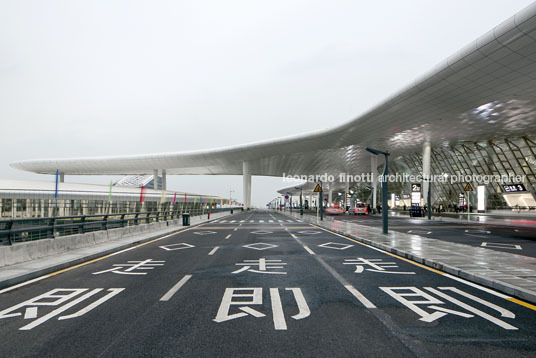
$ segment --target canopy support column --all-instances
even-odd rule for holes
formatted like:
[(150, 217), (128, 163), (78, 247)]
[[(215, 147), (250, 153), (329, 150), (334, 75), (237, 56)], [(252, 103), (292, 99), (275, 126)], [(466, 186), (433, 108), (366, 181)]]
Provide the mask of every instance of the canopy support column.
[(243, 197), (245, 209), (247, 210), (250, 208), (251, 204), (251, 175), (250, 171), (249, 164), (248, 162), (243, 162)]

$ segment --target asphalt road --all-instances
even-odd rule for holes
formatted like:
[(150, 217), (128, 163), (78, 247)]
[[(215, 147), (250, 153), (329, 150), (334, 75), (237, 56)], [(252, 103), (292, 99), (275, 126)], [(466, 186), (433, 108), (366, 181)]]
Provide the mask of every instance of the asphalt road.
[[(434, 221), (427, 221), (421, 218), (417, 219), (407, 217), (389, 216), (389, 230), (413, 234), (439, 240), (461, 243), (472, 246), (485, 247), (489, 249), (523, 255), (532, 257), (536, 257), (536, 228), (518, 227), (470, 223), (458, 223)], [(336, 220), (350, 221), (359, 224), (377, 227), (382, 227), (382, 217), (379, 215), (345, 215), (332, 216)]]
[(59, 272), (44, 279), (10, 290), (0, 291), (0, 357), (379, 357), (388, 356), (399, 357), (503, 357), (534, 356), (536, 352), (536, 307), (527, 307), (500, 294), (349, 239), (276, 213), (251, 213), (245, 212), (199, 226)]

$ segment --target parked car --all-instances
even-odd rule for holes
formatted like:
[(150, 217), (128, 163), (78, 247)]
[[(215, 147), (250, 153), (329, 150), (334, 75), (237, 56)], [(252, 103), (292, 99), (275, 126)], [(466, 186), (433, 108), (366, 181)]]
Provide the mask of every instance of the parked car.
[(368, 214), (367, 207), (363, 204), (357, 204), (357, 205), (353, 210), (354, 215), (366, 215)]

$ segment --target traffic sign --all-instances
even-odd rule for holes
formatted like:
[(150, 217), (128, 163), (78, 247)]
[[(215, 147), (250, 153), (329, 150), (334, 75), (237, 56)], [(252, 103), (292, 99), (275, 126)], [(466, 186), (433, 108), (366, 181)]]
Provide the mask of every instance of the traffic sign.
[(464, 191), (468, 192), (469, 191), (473, 191), (473, 189), (470, 183), (467, 183), (464, 188)]
[(316, 193), (323, 192), (322, 187), (321, 188), (320, 184), (317, 184), (313, 191), (314, 192)]

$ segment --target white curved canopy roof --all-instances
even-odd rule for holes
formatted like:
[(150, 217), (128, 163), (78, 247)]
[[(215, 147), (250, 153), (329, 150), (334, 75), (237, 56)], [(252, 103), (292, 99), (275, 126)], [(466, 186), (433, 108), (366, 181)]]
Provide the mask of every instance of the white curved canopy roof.
[(363, 150), (366, 145), (388, 151), (397, 156), (421, 151), (423, 140), (430, 140), (433, 146), (446, 146), (460, 142), (536, 133), (536, 2), (504, 22), (439, 64), (435, 69), (374, 108), (345, 124), (330, 130), (231, 147), (197, 151), (109, 157), (32, 160), (11, 163), (14, 168), (42, 174), (54, 174), (57, 170), (71, 175), (128, 174), (152, 174), (154, 169), (166, 169), (168, 174), (242, 174), (242, 161), (249, 161), (252, 175), (279, 176), (284, 173), (303, 175), (346, 172), (356, 173), (368, 171), (370, 166), (369, 154)]

